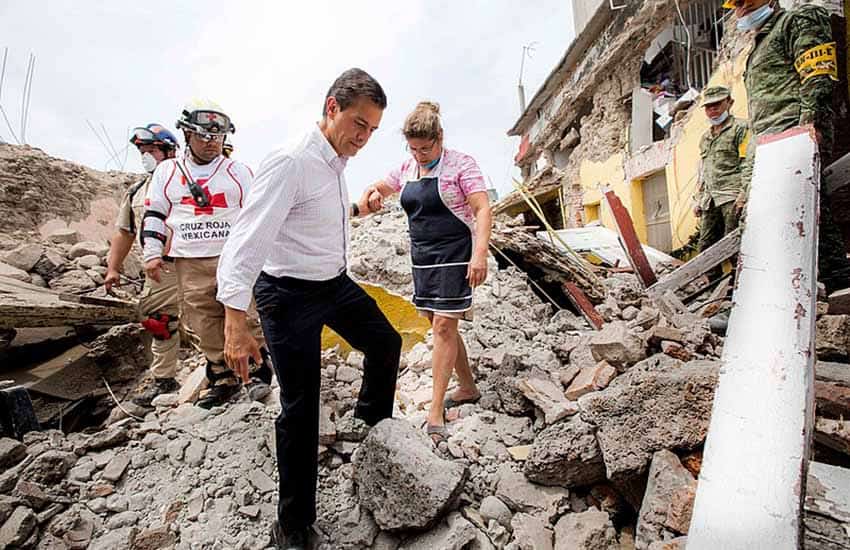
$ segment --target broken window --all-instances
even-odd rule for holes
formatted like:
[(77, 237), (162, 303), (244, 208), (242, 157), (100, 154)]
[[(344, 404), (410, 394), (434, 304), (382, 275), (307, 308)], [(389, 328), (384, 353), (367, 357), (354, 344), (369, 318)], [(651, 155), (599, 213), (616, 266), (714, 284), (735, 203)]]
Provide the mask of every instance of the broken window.
[(698, 0), (677, 11), (674, 24), (666, 28), (656, 36), (645, 53), (640, 70), (640, 85), (632, 94), (632, 152), (636, 152), (642, 147), (667, 138), (676, 113), (689, 107), (695, 100), (700, 90), (707, 84), (714, 69), (723, 28), (722, 20), (723, 12), (714, 0)]

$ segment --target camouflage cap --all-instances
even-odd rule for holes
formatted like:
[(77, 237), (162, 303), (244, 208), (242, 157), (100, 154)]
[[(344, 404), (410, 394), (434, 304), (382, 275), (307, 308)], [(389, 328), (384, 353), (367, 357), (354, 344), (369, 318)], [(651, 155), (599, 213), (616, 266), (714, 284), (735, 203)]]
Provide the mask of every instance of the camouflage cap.
[(703, 106), (721, 101), (730, 97), (731, 97), (731, 93), (728, 87), (722, 86), (711, 86), (713, 87), (706, 88), (703, 93), (703, 99), (701, 105)]

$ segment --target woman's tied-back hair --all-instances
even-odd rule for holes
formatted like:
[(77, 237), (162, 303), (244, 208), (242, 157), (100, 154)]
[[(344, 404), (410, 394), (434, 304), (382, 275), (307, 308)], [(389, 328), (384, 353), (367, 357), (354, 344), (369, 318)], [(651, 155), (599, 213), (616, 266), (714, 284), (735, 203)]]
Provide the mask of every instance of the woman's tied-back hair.
[(415, 108), (406, 118), (402, 131), (405, 137), (409, 139), (414, 138), (436, 140), (441, 138), (443, 132), (440, 117), (440, 109), (439, 104), (428, 101), (421, 101)]

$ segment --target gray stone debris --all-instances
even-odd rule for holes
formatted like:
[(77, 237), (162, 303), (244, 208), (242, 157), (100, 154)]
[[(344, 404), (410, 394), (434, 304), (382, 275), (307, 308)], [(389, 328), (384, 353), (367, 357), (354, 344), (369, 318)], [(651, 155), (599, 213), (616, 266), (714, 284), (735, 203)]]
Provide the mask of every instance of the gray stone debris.
[(642, 338), (630, 331), (626, 323), (617, 321), (605, 325), (602, 330), (592, 335), (590, 343), (590, 349), (595, 361), (605, 361), (619, 370), (622, 371), (646, 357), (646, 344)]
[(526, 479), (522, 473), (515, 471), (509, 464), (503, 464), (498, 471), (498, 481), (496, 489), (496, 496), (504, 502), (515, 512), (524, 512), (535, 516), (546, 522), (552, 522), (569, 508), (569, 493), (566, 489), (559, 487), (547, 487), (533, 484)]
[(372, 511), (379, 526), (384, 530), (425, 529), (437, 522), (456, 502), (464, 483), (469, 475), (467, 468), (458, 463), (442, 460), (434, 454), (431, 443), (424, 433), (402, 420), (387, 418), (373, 427), (353, 457), (355, 479), (361, 504)]
[(531, 481), (545, 485), (557, 485), (570, 488), (589, 485), (605, 480), (606, 471), (601, 451), (596, 439), (594, 427), (576, 416), (548, 427), (539, 433), (533, 443), (527, 460), (524, 465), (525, 476)]
[(5, 253), (1, 257), (3, 262), (25, 272), (32, 271), (35, 266), (41, 258), (45, 250), (43, 246), (35, 243), (23, 244), (10, 251)]
[(513, 515), (509, 508), (503, 501), (496, 497), (491, 495), (484, 498), (481, 503), (479, 512), (485, 521), (494, 520), (505, 527), (510, 528)]
[(639, 514), (636, 533), (636, 550), (647, 550), (654, 541), (665, 541), (687, 533), (690, 522), (697, 482), (689, 471), (684, 468), (675, 454), (667, 450), (662, 450), (654, 453), (650, 467), (647, 487)]
[(578, 407), (576, 403), (567, 399), (560, 387), (550, 380), (538, 377), (529, 378), (521, 377), (517, 379), (517, 387), (527, 399), (533, 403), (543, 413), (545, 424), (552, 424), (563, 418), (578, 413)]
[(553, 531), (550, 524), (541, 520), (534, 516), (522, 513), (518, 513), (513, 518), (511, 523), (514, 539), (514, 543), (519, 550), (553, 550)]
[(27, 454), (27, 446), (13, 439), (5, 437), (1, 437), (0, 440), (0, 469), (4, 469), (19, 463)]
[(33, 511), (25, 507), (21, 506), (16, 508), (0, 528), (0, 548), (12, 548), (20, 546), (27, 542), (37, 525), (37, 518)]
[(616, 532), (607, 513), (593, 508), (584, 512), (567, 514), (560, 518), (555, 527), (555, 550), (599, 550), (619, 548)]
[(445, 521), (428, 532), (417, 536), (407, 541), (400, 546), (399, 550), (432, 550), (436, 549), (447, 550), (463, 550), (478, 537), (478, 529), (458, 512), (451, 512)]
[(645, 473), (653, 452), (663, 449), (692, 449), (703, 443), (707, 432), (719, 367), (718, 362), (706, 361), (681, 362), (660, 353), (649, 358), (615, 379), (607, 389), (585, 395), (579, 401), (582, 419), (597, 427), (597, 435), (609, 479), (623, 479)]
[(115, 456), (105, 467), (102, 473), (102, 478), (108, 481), (115, 482), (121, 479), (130, 462), (129, 456), (125, 453), (120, 453)]

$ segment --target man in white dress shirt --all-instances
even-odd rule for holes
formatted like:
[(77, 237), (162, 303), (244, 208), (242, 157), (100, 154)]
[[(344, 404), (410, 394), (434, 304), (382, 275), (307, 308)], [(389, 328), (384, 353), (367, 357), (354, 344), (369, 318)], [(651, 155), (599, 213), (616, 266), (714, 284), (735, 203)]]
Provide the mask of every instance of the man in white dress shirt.
[(308, 547), (311, 527), (316, 518), (316, 498), (321, 339), (322, 327), (328, 326), (365, 354), (362, 384), (354, 414), (369, 426), (391, 416), (402, 340), (370, 297), (346, 275), (350, 212), (357, 215), (369, 213), (368, 204), (350, 204), (343, 172), (347, 160), (362, 148), (379, 125), (387, 99), (379, 83), (361, 69), (349, 69), (337, 78), (326, 95), (322, 120), (306, 132), (295, 144), (272, 152), (265, 158), (222, 252), (218, 269), (218, 300), (226, 306), (225, 357), (229, 366), (245, 378), (249, 358), (260, 359), (258, 345), (247, 329), (245, 313), (253, 294), (280, 384), (282, 410), (276, 422), (276, 448), (279, 476), (278, 520), (271, 533), (278, 548), (298, 549)]

